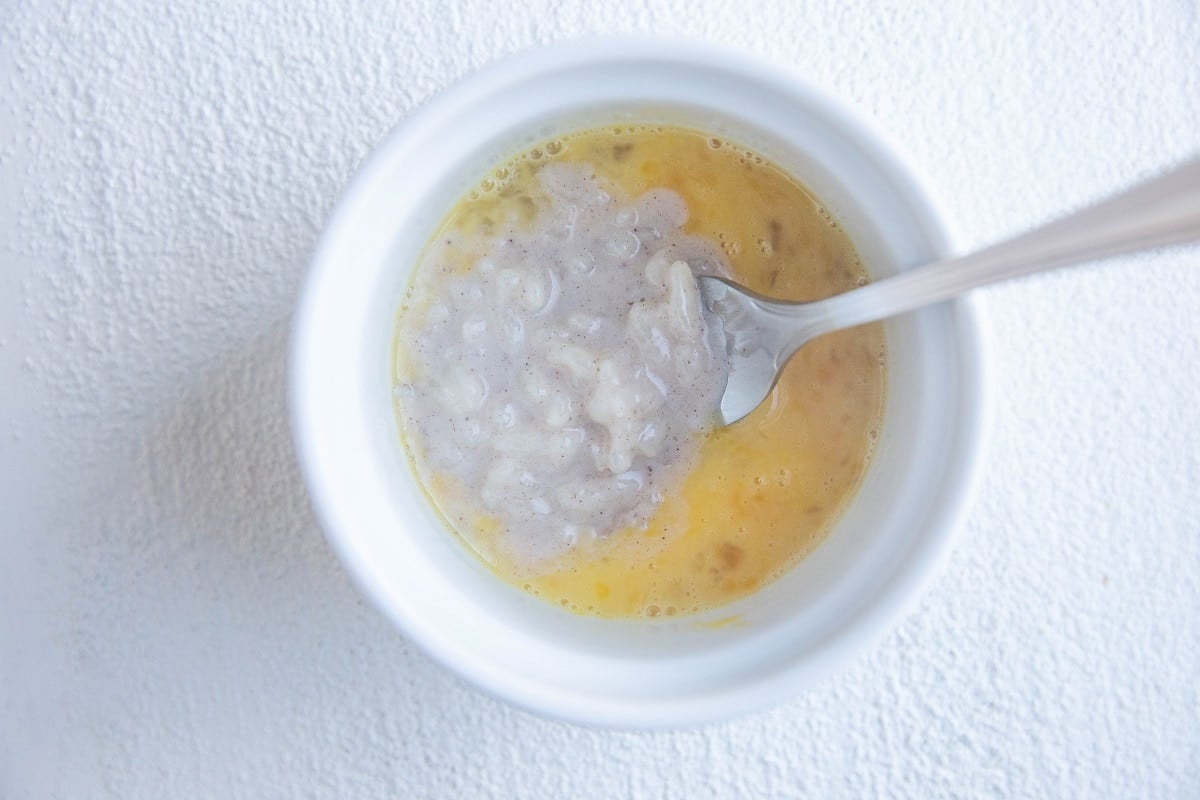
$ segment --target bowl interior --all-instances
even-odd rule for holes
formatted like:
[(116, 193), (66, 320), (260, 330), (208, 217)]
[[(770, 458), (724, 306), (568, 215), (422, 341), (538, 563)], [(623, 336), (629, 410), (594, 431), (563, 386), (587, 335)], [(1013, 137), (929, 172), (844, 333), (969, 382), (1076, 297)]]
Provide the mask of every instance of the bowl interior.
[(608, 621), (575, 616), (532, 598), (494, 577), (444, 526), (417, 485), (400, 444), (392, 405), (391, 362), (396, 312), (418, 255), (447, 209), (493, 165), (537, 141), (580, 128), (640, 121), (679, 124), (741, 142), (782, 166), (813, 191), (845, 226), (875, 278), (933, 259), (947, 248), (944, 232), (921, 191), (876, 139), (822, 97), (755, 64), (702, 51), (631, 43), (546, 51), (501, 63), (437, 98), (397, 129), (361, 171), (332, 218), (319, 247), (297, 321), (293, 357), (293, 409), (302, 462), (317, 506), (337, 551), (366, 590), (412, 639), (452, 668), (494, 693), (537, 711), (580, 721), (629, 726), (680, 724), (723, 717), (773, 703), (824, 671), (866, 640), (884, 631), (944, 550), (967, 497), (977, 457), (981, 407), (978, 335), (969, 303), (944, 304), (888, 322), (889, 381), (885, 416), (874, 461), (852, 505), (822, 546), (787, 575), (749, 598), (702, 615), (655, 621)]

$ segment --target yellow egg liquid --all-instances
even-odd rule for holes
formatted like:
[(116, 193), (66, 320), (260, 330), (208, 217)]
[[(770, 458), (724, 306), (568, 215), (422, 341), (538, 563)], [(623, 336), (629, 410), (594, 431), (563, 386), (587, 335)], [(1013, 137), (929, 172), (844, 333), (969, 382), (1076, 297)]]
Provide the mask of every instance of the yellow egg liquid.
[[(670, 492), (644, 529), (626, 529), (574, 548), (567, 555), (536, 570), (504, 560), (491, 540), (497, 527), (484, 518), (455, 526), (459, 535), (505, 580), (571, 612), (613, 618), (681, 615), (713, 609), (752, 593), (796, 565), (823, 540), (858, 488), (868, 466), (881, 418), (885, 387), (885, 344), (882, 325), (874, 324), (820, 337), (794, 356), (767, 402), (743, 420), (710, 433), (702, 446), (698, 463), (676, 492)], [(847, 291), (869, 280), (850, 239), (812, 195), (779, 168), (738, 145), (689, 129), (643, 125), (589, 130), (543, 143), (500, 166), (450, 212), (438, 233), (487, 231), (498, 218), (522, 218), (536, 209), (537, 170), (548, 158), (585, 163), (629, 198), (661, 186), (679, 193), (690, 210), (685, 232), (710, 239), (722, 248), (736, 281), (773, 298), (810, 301)], [(445, 493), (453, 494), (451, 479), (435, 479), (425, 486), (436, 506)], [(457, 268), (471, 269), (469, 259)]]

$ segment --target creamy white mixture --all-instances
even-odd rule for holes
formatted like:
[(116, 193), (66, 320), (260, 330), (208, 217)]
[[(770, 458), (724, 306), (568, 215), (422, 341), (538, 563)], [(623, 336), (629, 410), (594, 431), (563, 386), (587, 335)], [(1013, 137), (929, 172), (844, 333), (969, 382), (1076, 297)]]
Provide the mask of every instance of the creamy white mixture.
[[(399, 326), (398, 399), (403, 430), (427, 487), (432, 476), (451, 475), (458, 489), (449, 496), (435, 493), (444, 513), (459, 527), (490, 517), (500, 523), (497, 544), (507, 556), (529, 564), (558, 554), (584, 537), (604, 536), (624, 526), (644, 526), (663, 498), (693, 466), (703, 433), (712, 423), (726, 379), (727, 361), (717, 333), (706, 328), (693, 273), (727, 274), (717, 248), (680, 232), (689, 212), (681, 197), (667, 190), (654, 190), (631, 202), (610, 196), (585, 166), (549, 162), (537, 175), (548, 200), (539, 206), (532, 227), (501, 223), (480, 247), (451, 234), (432, 244), (419, 264), (410, 301)], [(453, 261), (466, 251), (485, 254), (467, 271)]]

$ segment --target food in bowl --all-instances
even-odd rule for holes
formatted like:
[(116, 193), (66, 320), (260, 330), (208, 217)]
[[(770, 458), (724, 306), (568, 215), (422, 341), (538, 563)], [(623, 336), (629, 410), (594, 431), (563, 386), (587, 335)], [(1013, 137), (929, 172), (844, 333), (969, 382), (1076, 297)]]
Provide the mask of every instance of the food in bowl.
[[(367, 161), (339, 201), (320, 238), (295, 316), (290, 359), (290, 404), (300, 466), (333, 549), (367, 596), (410, 641), (468, 681), (513, 704), (560, 719), (628, 728), (658, 728), (716, 721), (768, 707), (827, 676), (893, 625), (935, 571), (960, 526), (980, 473), (988, 412), (987, 363), (976, 299), (961, 298), (887, 321), (886, 408), (869, 469), (829, 533), (806, 527), (821, 544), (776, 579), (734, 601), (697, 614), (647, 620), (634, 599), (614, 589), (599, 617), (565, 612), (552, 577), (541, 582), (543, 602), (493, 575), (439, 516), (398, 437), (395, 396), (397, 315), (419, 259), (442, 217), (509, 156), (569, 132), (648, 120), (686, 127), (748, 145), (809, 187), (848, 232), (876, 279), (939, 258), (951, 249), (949, 234), (926, 193), (899, 157), (851, 112), (785, 70), (715, 48), (657, 41), (570, 42), (492, 64), (414, 110)], [(728, 500), (700, 497), (702, 470), (755, 489), (741, 466), (721, 468), (714, 447), (730, 447), (738, 426), (710, 434), (681, 490), (663, 501), (709, 502), (713, 513), (736, 515)], [(705, 186), (676, 187), (690, 209), (684, 230), (722, 242), (706, 228)], [(803, 394), (835, 338), (822, 338), (798, 355), (808, 363), (786, 379)], [(744, 228), (730, 269), (762, 273), (757, 286), (769, 289), (771, 265), (749, 263), (757, 244)], [(804, 501), (783, 490), (762, 501), (790, 524), (801, 516)], [(635, 586), (639, 577), (611, 558), (591, 565)], [(775, 443), (778, 426), (745, 443), (747, 450)], [(775, 262), (782, 270), (805, 269), (799, 253)], [(805, 443), (778, 439), (780, 451), (800, 453)], [(661, 168), (639, 186), (667, 185)], [(722, 540), (719, 519), (706, 529), (713, 543)], [(842, 278), (817, 290), (825, 293), (856, 282)], [(590, 588), (567, 575), (568, 591)], [(678, 547), (677, 567), (687, 560), (686, 547)], [(801, 465), (790, 457), (794, 486)], [(767, 575), (787, 559), (779, 553)]]
[(417, 477), (450, 528), (505, 581), (572, 611), (604, 617), (673, 616), (709, 610), (751, 593), (793, 567), (822, 540), (856, 491), (870, 460), (882, 413), (886, 357), (882, 326), (872, 325), (823, 337), (800, 351), (763, 407), (728, 429), (713, 424), (725, 378), (724, 336), (702, 316), (693, 274), (723, 274), (767, 295), (794, 300), (816, 300), (866, 283), (868, 275), (847, 235), (813, 195), (782, 170), (744, 146), (704, 132), (666, 125), (640, 124), (588, 129), (544, 142), (497, 166), (448, 212), (420, 258), (396, 325), (395, 385), (399, 424)]

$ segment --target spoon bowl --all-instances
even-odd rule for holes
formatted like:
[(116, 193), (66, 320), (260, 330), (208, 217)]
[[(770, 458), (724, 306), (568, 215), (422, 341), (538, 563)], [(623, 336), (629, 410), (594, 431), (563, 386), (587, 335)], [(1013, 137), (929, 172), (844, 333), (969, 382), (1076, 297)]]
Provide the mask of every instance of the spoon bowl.
[(719, 412), (722, 425), (729, 425), (752, 412), (773, 389), (785, 364), (803, 344), (829, 331), (829, 316), (822, 313), (822, 303), (786, 303), (768, 298), (726, 279), (713, 276), (697, 276), (702, 306), (720, 326), (727, 348), (729, 360), (728, 381), (720, 402)]

